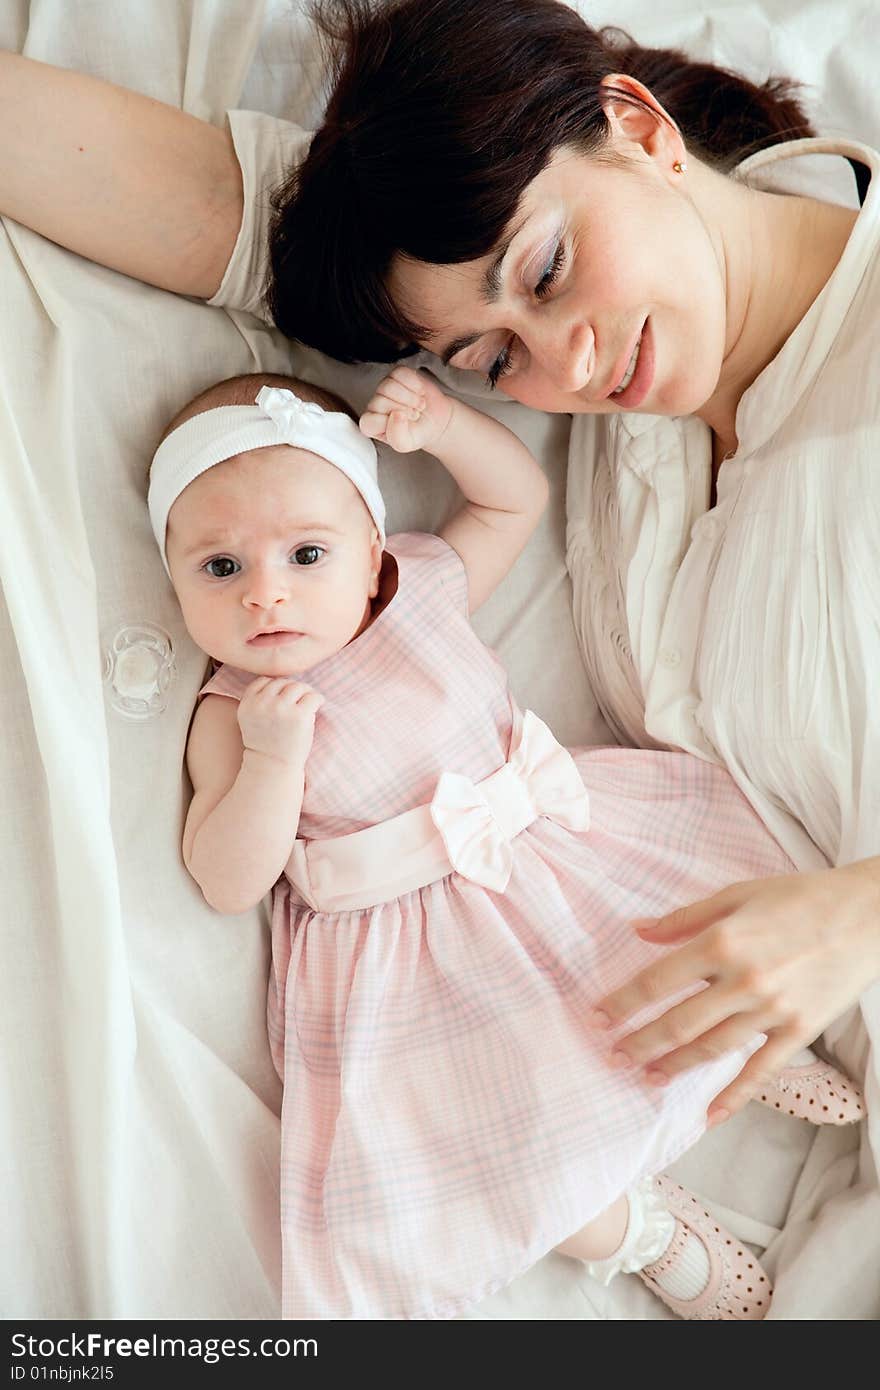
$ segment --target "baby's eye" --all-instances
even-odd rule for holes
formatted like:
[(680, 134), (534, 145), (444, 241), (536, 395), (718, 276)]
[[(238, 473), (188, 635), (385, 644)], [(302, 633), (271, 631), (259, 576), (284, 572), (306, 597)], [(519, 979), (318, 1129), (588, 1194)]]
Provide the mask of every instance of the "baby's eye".
[(207, 562), (203, 568), (213, 578), (224, 579), (229, 577), (240, 569), (238, 562), (227, 556), (213, 558)]
[(315, 545), (306, 545), (298, 548), (293, 554), (294, 561), (297, 565), (306, 566), (314, 564), (322, 557), (325, 552), (323, 548)]

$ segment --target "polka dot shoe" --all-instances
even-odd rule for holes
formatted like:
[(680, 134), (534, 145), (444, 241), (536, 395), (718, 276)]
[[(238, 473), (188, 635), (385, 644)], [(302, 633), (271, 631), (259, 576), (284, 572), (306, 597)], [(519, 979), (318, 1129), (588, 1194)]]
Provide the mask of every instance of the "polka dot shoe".
[[(658, 1260), (638, 1271), (638, 1275), (656, 1295), (681, 1318), (691, 1320), (760, 1320), (766, 1316), (772, 1300), (772, 1288), (769, 1277), (749, 1247), (734, 1236), (712, 1217), (697, 1197), (666, 1177), (657, 1177), (654, 1182), (667, 1208), (676, 1220), (675, 1231), (667, 1249)], [(676, 1298), (664, 1284), (674, 1285), (678, 1271), (684, 1265), (686, 1245), (694, 1240), (698, 1241), (708, 1262), (708, 1282), (696, 1297), (689, 1299)]]
[(818, 1125), (845, 1125), (857, 1122), (866, 1115), (862, 1091), (839, 1069), (817, 1057), (809, 1065), (786, 1068), (773, 1083), (762, 1085), (755, 1099), (769, 1107)]

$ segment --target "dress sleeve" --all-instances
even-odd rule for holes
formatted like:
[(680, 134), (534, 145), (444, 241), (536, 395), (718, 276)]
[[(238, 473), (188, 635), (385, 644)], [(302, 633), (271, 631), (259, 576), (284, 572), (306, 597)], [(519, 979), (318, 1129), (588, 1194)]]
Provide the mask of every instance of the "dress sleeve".
[(249, 312), (269, 322), (269, 317), (263, 301), (268, 255), (268, 233), (271, 214), (270, 198), (273, 191), (285, 181), (293, 167), (305, 158), (313, 134), (297, 125), (260, 112), (229, 111), (227, 120), (243, 179), (244, 210), (238, 236), (220, 286), (208, 303), (214, 306)]
[(467, 617), (469, 612), (467, 578), (464, 565), (459, 555), (446, 541), (431, 533), (401, 533), (388, 538), (387, 547), (408, 574), (406, 582), (410, 593), (423, 586), (435, 588), (440, 583), (453, 607)]
[(215, 694), (225, 696), (235, 700), (240, 700), (247, 687), (256, 677), (251, 673), (243, 671), (228, 665), (219, 665), (209, 679), (197, 694), (200, 701), (206, 694)]

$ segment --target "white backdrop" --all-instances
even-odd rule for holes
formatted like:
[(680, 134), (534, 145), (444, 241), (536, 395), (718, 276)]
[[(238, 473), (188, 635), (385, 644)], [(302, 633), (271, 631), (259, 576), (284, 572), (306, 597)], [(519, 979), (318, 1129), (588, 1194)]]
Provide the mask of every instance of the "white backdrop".
[[(186, 638), (146, 521), (146, 468), (158, 431), (185, 399), (213, 379), (250, 369), (298, 370), (306, 360), (257, 321), (170, 296), (83, 261), (6, 220), (0, 233), (0, 517), (3, 818), (0, 833), (4, 970), (0, 982), (3, 1040), (0, 1102), (5, 1216), (0, 1264), (0, 1315), (9, 1318), (268, 1318), (278, 1316), (279, 1248), (277, 1209), (279, 1089), (263, 1030), (269, 941), (263, 912), (223, 919), (206, 907), (180, 861), (179, 840), (187, 793), (181, 757), (204, 662)], [(299, 0), (6, 0), (0, 10), (0, 44), (45, 60), (93, 72), (220, 122), (226, 109), (245, 106), (312, 124), (320, 112), (321, 73)], [(869, 1317), (880, 1311), (875, 1261), (862, 1266), (845, 1211), (859, 1215), (857, 1135), (847, 1131), (818, 1133), (755, 1106), (712, 1134), (677, 1167), (743, 1237), (763, 1246), (778, 1274), (777, 1317)], [(873, 62), (880, 49), (877, 5), (847, 0), (675, 5), (623, 0), (619, 6), (579, 4), (590, 20), (622, 23), (643, 39), (676, 44), (759, 77), (778, 70), (812, 83), (806, 97), (823, 132), (851, 134), (880, 145), (880, 113)], [(496, 402), (490, 407), (527, 438), (549, 473), (553, 501), (536, 542), (481, 617), (481, 629), (511, 668), (516, 689), (570, 744), (606, 738), (576, 652), (564, 558), (563, 502), (569, 423)], [(602, 1290), (561, 1257), (550, 1256), (476, 1314), (488, 1318), (664, 1317), (662, 1307), (632, 1278)], [(102, 673), (113, 634), (144, 619), (170, 634), (177, 669), (164, 712), (135, 722), (115, 710)], [(449, 498), (441, 472), (386, 461), (382, 472), (394, 527), (433, 525)], [(362, 403), (376, 373), (333, 366), (310, 356), (306, 369)], [(842, 1193), (814, 1223), (818, 1198)]]

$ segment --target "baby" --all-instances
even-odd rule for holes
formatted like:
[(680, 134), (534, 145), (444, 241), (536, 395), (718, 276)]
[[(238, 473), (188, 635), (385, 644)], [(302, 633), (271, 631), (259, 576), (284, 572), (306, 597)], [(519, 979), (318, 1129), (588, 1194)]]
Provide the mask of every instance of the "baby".
[[(683, 1318), (762, 1319), (770, 1306), (770, 1281), (753, 1255), (660, 1172), (702, 1134), (708, 1102), (740, 1069), (747, 1051), (690, 1069), (661, 1089), (612, 1063), (609, 1039), (586, 1024), (592, 1006), (659, 954), (629, 928), (633, 917), (655, 916), (740, 881), (793, 868), (724, 771), (687, 755), (612, 748), (569, 754), (535, 715), (516, 708), (503, 669), (467, 621), (506, 575), (538, 522), (548, 496), (545, 477), (523, 444), (502, 425), (445, 395), (429, 375), (399, 366), (384, 379), (358, 425), (340, 401), (304, 384), (263, 374), (222, 383), (194, 400), (171, 425), (151, 465), (150, 519), (193, 640), (215, 660), (191, 726), (186, 758), (194, 793), (183, 835), (183, 858), (209, 903), (221, 912), (241, 913), (273, 890), (269, 1033), (284, 1092), (282, 1116), (283, 1315), (295, 1319), (454, 1317), (556, 1248), (604, 1280), (631, 1270)], [(438, 535), (386, 535), (373, 438), (401, 452), (428, 448), (455, 478), (465, 501)], [(862, 1114), (857, 1091), (821, 1063), (800, 1077), (801, 1100), (847, 1084), (847, 1119)], [(782, 1086), (768, 1100), (795, 1110)]]

